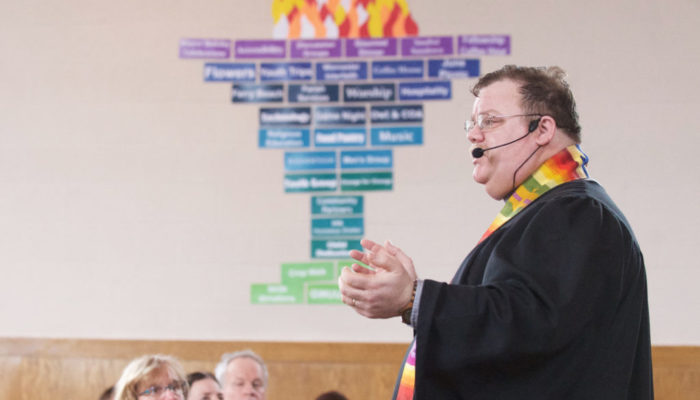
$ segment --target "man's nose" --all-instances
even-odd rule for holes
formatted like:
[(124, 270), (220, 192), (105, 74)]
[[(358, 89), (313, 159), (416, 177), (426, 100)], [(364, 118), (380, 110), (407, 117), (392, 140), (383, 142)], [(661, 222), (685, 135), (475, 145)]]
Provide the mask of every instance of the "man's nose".
[(477, 143), (483, 140), (483, 135), (479, 127), (477, 126), (473, 126), (467, 133), (467, 138), (469, 142), (473, 143)]

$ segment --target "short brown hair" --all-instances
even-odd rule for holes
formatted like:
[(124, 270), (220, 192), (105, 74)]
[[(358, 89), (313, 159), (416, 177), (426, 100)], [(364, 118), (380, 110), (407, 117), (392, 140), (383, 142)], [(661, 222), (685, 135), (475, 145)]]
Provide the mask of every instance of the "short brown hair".
[(474, 96), (478, 97), (480, 90), (498, 81), (507, 80), (512, 80), (520, 85), (519, 90), (522, 96), (522, 105), (524, 112), (551, 116), (557, 122), (557, 127), (561, 129), (577, 143), (581, 143), (581, 128), (578, 121), (578, 115), (574, 98), (568, 84), (564, 78), (566, 74), (564, 70), (559, 67), (526, 67), (511, 65), (507, 65), (500, 69), (489, 73), (481, 77), (471, 91)]

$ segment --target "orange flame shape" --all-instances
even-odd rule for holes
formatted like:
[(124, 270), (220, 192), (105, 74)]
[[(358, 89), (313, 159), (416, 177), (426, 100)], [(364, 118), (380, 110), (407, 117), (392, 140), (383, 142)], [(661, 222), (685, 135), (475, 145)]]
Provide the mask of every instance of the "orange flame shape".
[(273, 0), (272, 7), (272, 13), (275, 25), (274, 30), (274, 38), (366, 38), (418, 36), (418, 26), (411, 16), (406, 0), (328, 0), (324, 1), (308, 0)]

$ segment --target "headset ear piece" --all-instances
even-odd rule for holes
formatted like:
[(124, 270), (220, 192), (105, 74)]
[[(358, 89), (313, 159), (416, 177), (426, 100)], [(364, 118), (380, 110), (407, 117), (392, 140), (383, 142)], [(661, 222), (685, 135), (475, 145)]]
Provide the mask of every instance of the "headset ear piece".
[(528, 129), (528, 133), (531, 133), (536, 130), (539, 125), (539, 124), (541, 120), (541, 116), (539, 119), (533, 120), (529, 123)]

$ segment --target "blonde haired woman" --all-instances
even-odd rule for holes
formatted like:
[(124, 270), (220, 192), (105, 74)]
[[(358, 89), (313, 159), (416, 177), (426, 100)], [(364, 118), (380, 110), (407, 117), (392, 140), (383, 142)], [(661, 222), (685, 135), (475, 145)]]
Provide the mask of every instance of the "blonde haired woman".
[(184, 370), (178, 361), (173, 357), (165, 355), (146, 355), (133, 360), (124, 369), (120, 378), (115, 386), (115, 400), (153, 400), (157, 399), (174, 400), (184, 400), (187, 395), (188, 387)]

